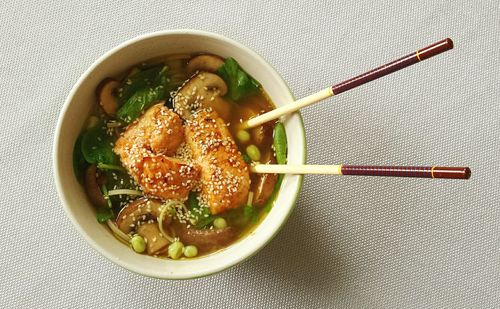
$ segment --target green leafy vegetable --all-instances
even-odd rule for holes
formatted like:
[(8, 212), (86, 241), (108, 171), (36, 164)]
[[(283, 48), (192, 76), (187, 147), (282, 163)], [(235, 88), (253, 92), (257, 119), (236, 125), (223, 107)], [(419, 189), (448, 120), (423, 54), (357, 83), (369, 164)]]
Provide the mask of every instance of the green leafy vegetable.
[(229, 97), (235, 101), (237, 101), (249, 94), (253, 93), (260, 88), (260, 84), (243, 70), (239, 65), (235, 59), (230, 57), (226, 59), (223, 65), (217, 70), (217, 74), (225, 81), (228, 87), (228, 93)]
[(101, 190), (102, 193), (107, 202), (108, 206), (107, 208), (105, 207), (99, 207), (97, 210), (96, 216), (97, 220), (99, 223), (103, 223), (107, 221), (107, 220), (114, 219), (114, 213), (112, 207), (113, 206), (109, 198), (108, 193), (107, 187), (104, 185), (102, 185)]
[[(108, 206), (117, 212), (118, 212), (131, 200), (131, 196), (127, 194), (115, 195), (108, 195), (108, 190), (118, 190), (122, 189), (131, 190), (135, 190), (139, 189), (137, 183), (133, 179), (128, 173), (122, 171), (118, 171), (111, 169), (100, 169), (101, 173), (105, 173), (106, 187), (101, 187), (102, 192), (108, 202)], [(98, 163), (98, 168), (100, 168), (99, 165)]]
[[(127, 123), (130, 123), (140, 116), (142, 112), (150, 107), (155, 102), (165, 99), (167, 93), (166, 90), (166, 86), (168, 81), (167, 72), (167, 67), (163, 66), (158, 72), (155, 67), (145, 71), (141, 71), (133, 75), (130, 79), (130, 85), (122, 90), (122, 97), (127, 98), (126, 100), (117, 112), (117, 118)], [(147, 78), (140, 74), (148, 71)], [(139, 75), (142, 77), (134, 79), (135, 75)], [(157, 74), (156, 76), (152, 76), (152, 72)]]
[(128, 77), (125, 81), (123, 87), (118, 90), (118, 98), (120, 103), (123, 104), (129, 100), (132, 95), (141, 89), (151, 86), (155, 85), (157, 81), (159, 75), (162, 70), (167, 70), (162, 66), (155, 66), (150, 68), (142, 70), (137, 69), (137, 71)]
[(101, 187), (101, 191), (103, 195), (103, 196), (107, 203), (109, 208), (111, 209), (113, 206), (113, 205), (108, 194), (108, 190), (106, 186), (106, 185), (103, 184)]
[(113, 144), (114, 140), (112, 136), (108, 135), (105, 125), (103, 123), (99, 123), (99, 124), (89, 129), (82, 134), (81, 139), (81, 151), (86, 161), (91, 164), (98, 163), (110, 164), (114, 164), (118, 161), (116, 156), (113, 150)]
[(243, 215), (246, 220), (254, 223), (257, 222), (258, 218), (258, 211), (253, 206), (249, 205), (245, 205), (243, 209)]
[(197, 193), (191, 192), (188, 197), (187, 203), (188, 205), (188, 209), (190, 210), (192, 219), (196, 220), (195, 227), (199, 229), (204, 228), (213, 222), (215, 218), (211, 215), (210, 210), (206, 207), (201, 207), (198, 200)]
[(112, 170), (122, 172), (126, 172), (125, 168), (121, 166), (118, 165), (106, 164), (100, 162), (97, 164), (97, 168), (101, 170)]
[(73, 166), (74, 172), (78, 180), (81, 181), (83, 177), (83, 174), (88, 165), (83, 155), (81, 150), (81, 146), (82, 136), (79, 136), (76, 141), (74, 146), (73, 153)]
[(194, 192), (190, 192), (187, 202), (189, 210), (199, 208), (199, 202), (197, 196), (198, 195)]
[(103, 223), (106, 222), (106, 221), (114, 218), (114, 214), (111, 208), (100, 208), (97, 210), (96, 217), (96, 218), (99, 223)]
[(117, 118), (127, 123), (130, 123), (141, 115), (142, 111), (147, 109), (154, 103), (164, 98), (165, 94), (164, 91), (164, 87), (165, 86), (161, 85), (153, 88), (149, 87), (145, 88), (138, 91), (118, 110), (117, 114)]
[(252, 161), (250, 157), (245, 153), (241, 155), (243, 156), (242, 157), (245, 162), (245, 163), (250, 164)]

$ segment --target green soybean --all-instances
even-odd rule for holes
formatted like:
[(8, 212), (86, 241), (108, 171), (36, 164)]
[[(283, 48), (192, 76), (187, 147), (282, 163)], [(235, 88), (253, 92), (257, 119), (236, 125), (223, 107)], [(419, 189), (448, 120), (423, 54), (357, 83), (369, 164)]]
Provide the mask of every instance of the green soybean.
[(140, 253), (144, 252), (146, 248), (146, 244), (144, 238), (139, 235), (135, 235), (131, 238), (130, 242), (132, 247), (135, 252)]
[(178, 241), (175, 241), (169, 245), (168, 250), (168, 256), (173, 259), (178, 259), (182, 256), (184, 248), (184, 246), (182, 242)]
[(217, 217), (213, 222), (213, 226), (217, 229), (223, 229), (227, 227), (227, 223), (225, 219), (220, 217)]
[(239, 130), (237, 133), (237, 137), (239, 141), (243, 143), (247, 143), (250, 139), (251, 137), (249, 133), (247, 131), (243, 130)]
[(190, 258), (194, 257), (198, 255), (198, 250), (196, 246), (192, 245), (189, 245), (184, 248), (184, 255), (189, 258)]
[(249, 157), (254, 161), (259, 161), (261, 157), (261, 155), (260, 151), (257, 146), (256, 146), (252, 144), (246, 147), (246, 152)]

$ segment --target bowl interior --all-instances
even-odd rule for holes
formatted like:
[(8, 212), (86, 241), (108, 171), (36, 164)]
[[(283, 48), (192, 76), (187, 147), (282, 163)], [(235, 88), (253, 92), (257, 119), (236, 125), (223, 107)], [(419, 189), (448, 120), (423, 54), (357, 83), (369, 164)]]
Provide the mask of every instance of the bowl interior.
[[(95, 90), (101, 79), (114, 76), (133, 65), (150, 58), (166, 54), (203, 52), (212, 53), (225, 57), (234, 57), (244, 69), (260, 82), (274, 103), (279, 106), (293, 101), (293, 97), (286, 84), (270, 65), (254, 52), (240, 44), (216, 34), (189, 30), (166, 31), (145, 35), (121, 44), (97, 60), (82, 76), (72, 90), (65, 103), (60, 115), (55, 135), (54, 152), (54, 171), (58, 192), (69, 218), (84, 237), (96, 250), (117, 264), (130, 270), (148, 276), (169, 279), (181, 279), (198, 277), (214, 273), (230, 267), (254, 254), (273, 238), (285, 222), (294, 207), (295, 200), (301, 188), (302, 176), (287, 175), (284, 179), (281, 192), (287, 192), (278, 196), (275, 206), (259, 226), (247, 236), (234, 244), (218, 252), (198, 258), (184, 261), (173, 261), (136, 254), (123, 244), (115, 239), (106, 226), (97, 222), (93, 208), (88, 201), (84, 191), (74, 175), (72, 165), (73, 146), (95, 102)], [(301, 164), (305, 162), (305, 133), (300, 115), (294, 114), (286, 118), (285, 125), (288, 141), (288, 162), (292, 164)]]

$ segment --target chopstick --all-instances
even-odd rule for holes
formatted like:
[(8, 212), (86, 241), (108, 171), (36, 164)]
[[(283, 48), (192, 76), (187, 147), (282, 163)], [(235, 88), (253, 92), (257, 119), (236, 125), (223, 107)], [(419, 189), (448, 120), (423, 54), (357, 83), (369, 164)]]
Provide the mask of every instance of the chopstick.
[(444, 52), (453, 48), (453, 41), (449, 38), (442, 40), (410, 54), (360, 75), (322, 90), (316, 93), (298, 100), (290, 104), (286, 104), (268, 112), (250, 119), (243, 124), (243, 128), (253, 128), (271, 120), (276, 119), (284, 115), (298, 110), (312, 104), (354, 88), (414, 64)]
[(471, 171), (469, 167), (451, 167), (429, 166), (400, 166), (348, 165), (290, 165), (268, 164), (258, 164), (250, 166), (250, 171), (253, 173), (291, 174), (319, 174), (342, 175), (367, 176), (407, 177), (426, 178), (466, 179), (470, 179)]

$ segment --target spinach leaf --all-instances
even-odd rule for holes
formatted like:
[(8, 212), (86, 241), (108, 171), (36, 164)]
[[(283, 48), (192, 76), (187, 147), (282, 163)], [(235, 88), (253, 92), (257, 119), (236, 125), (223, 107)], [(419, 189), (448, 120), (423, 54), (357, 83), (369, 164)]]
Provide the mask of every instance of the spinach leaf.
[(126, 172), (125, 168), (122, 166), (118, 165), (106, 164), (102, 163), (98, 163), (97, 166), (98, 169), (105, 171), (113, 171), (122, 172)]
[(73, 166), (74, 172), (78, 180), (78, 181), (82, 181), (83, 177), (84, 170), (87, 168), (88, 164), (85, 159), (82, 153), (81, 147), (82, 135), (80, 135), (77, 139), (74, 146), (73, 153)]
[(246, 220), (251, 222), (253, 223), (257, 222), (258, 218), (258, 213), (256, 209), (253, 206), (249, 205), (245, 205), (243, 209), (243, 215)]
[(241, 68), (235, 59), (230, 57), (226, 59), (223, 65), (217, 70), (217, 74), (225, 81), (228, 87), (228, 94), (231, 99), (235, 101), (239, 100), (245, 96), (252, 93), (256, 91), (260, 88), (260, 84), (254, 79), (244, 71)]
[(190, 210), (192, 219), (196, 220), (195, 227), (199, 229), (204, 228), (213, 222), (215, 218), (211, 215), (210, 210), (206, 207), (200, 207), (197, 194), (193, 192), (191, 192), (188, 197), (187, 203), (188, 205), (188, 209)]
[(252, 161), (250, 157), (245, 153), (241, 155), (243, 156), (242, 157), (245, 162), (245, 163), (250, 164)]
[(111, 208), (102, 208), (102, 207), (98, 209), (96, 214), (96, 218), (99, 223), (103, 223), (106, 222), (106, 221), (114, 218), (114, 214)]
[(165, 68), (162, 66), (156, 66), (143, 70), (139, 70), (126, 79), (123, 87), (118, 90), (118, 98), (120, 103), (123, 104), (130, 99), (131, 96), (139, 90), (148, 86), (152, 86), (158, 77), (159, 73)]
[(82, 134), (81, 145), (81, 151), (86, 161), (91, 164), (97, 163), (114, 164), (118, 161), (116, 156), (113, 150), (113, 146), (114, 140), (112, 136), (108, 135), (105, 125), (103, 123), (99, 123), (99, 124), (89, 129)]
[(117, 114), (117, 118), (127, 123), (130, 123), (141, 115), (142, 111), (147, 109), (154, 103), (164, 98), (165, 94), (163, 85), (155, 87), (149, 87), (139, 90), (131, 96), (129, 100), (118, 110)]
[(103, 195), (107, 202), (108, 206), (107, 208), (105, 207), (100, 207), (97, 209), (96, 218), (99, 223), (105, 223), (107, 220), (114, 219), (114, 213), (112, 207), (113, 207), (112, 203), (109, 198), (108, 193), (107, 187), (104, 185), (101, 186), (101, 191)]
[(126, 194), (120, 195), (115, 195), (109, 196), (107, 191), (121, 189), (126, 189), (139, 190), (139, 186), (135, 181), (128, 173), (124, 171), (106, 170), (99, 169), (99, 172), (104, 174), (106, 179), (105, 183), (101, 187), (101, 191), (103, 195), (107, 202), (109, 208), (110, 208), (117, 213), (126, 205), (134, 199), (131, 196)]
[(113, 205), (108, 194), (108, 190), (105, 184), (104, 183), (101, 187), (101, 191), (103, 196), (107, 203), (109, 208), (111, 209), (113, 206)]
[[(130, 123), (140, 116), (143, 111), (149, 108), (152, 104), (165, 98), (167, 93), (165, 88), (167, 85), (168, 80), (167, 73), (167, 66), (162, 66), (158, 72), (156, 67), (152, 68), (145, 71), (141, 71), (133, 75), (133, 77), (142, 73), (147, 72), (146, 77), (141, 74), (141, 78), (134, 79), (131, 83), (128, 88), (122, 90), (122, 97), (127, 99), (117, 112), (117, 118), (127, 123)], [(151, 75), (155, 72), (156, 76)]]

